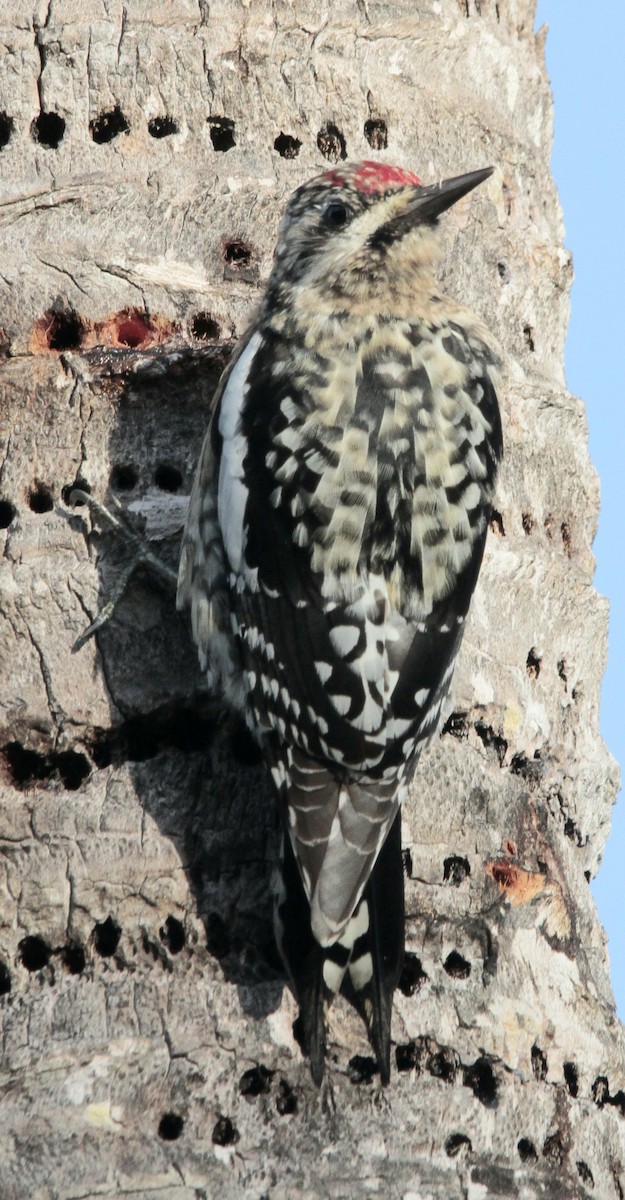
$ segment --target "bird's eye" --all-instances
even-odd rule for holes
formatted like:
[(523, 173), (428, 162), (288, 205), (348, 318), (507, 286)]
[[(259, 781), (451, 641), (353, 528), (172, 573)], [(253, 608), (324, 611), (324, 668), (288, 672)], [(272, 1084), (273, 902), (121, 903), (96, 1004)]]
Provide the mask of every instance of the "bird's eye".
[(339, 200), (330, 200), (323, 211), (323, 218), (325, 223), (333, 229), (338, 229), (343, 227), (348, 221), (349, 213), (345, 204)]

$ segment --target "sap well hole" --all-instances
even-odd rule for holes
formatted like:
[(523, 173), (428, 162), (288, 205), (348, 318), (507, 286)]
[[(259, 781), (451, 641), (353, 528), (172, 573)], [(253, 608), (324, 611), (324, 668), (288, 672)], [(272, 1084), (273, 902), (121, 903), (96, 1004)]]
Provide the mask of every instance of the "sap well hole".
[(471, 964), (456, 951), (451, 951), (443, 964), (443, 968), (450, 977), (458, 979), (464, 979), (468, 978), (471, 972)]
[(227, 117), (211, 117), (207, 120), (211, 140), (214, 150), (218, 152), (226, 152), (235, 146), (235, 125), (233, 120)]
[(211, 1137), (212, 1143), (216, 1145), (223, 1146), (232, 1145), (239, 1141), (239, 1134), (229, 1117), (224, 1116), (219, 1116), (214, 1126)]
[(39, 935), (29, 935), (22, 939), (18, 944), (18, 951), (20, 960), (23, 966), (30, 972), (35, 972), (43, 969), (49, 962), (51, 951), (45, 941)]
[(386, 149), (388, 145), (388, 131), (386, 122), (379, 118), (371, 118), (364, 123), (364, 132), (366, 139), (371, 147), (376, 151)]
[(197, 312), (193, 318), (191, 324), (191, 333), (197, 340), (206, 342), (218, 340), (220, 336), (220, 326), (213, 316), (207, 312)]
[(538, 1157), (534, 1143), (526, 1138), (521, 1138), (517, 1145), (517, 1149), (522, 1162), (536, 1162)]
[(405, 956), (404, 963), (398, 985), (399, 989), (404, 995), (409, 997), (417, 994), (428, 978), (427, 974), (423, 969), (420, 958), (415, 953), (407, 952)]
[(281, 132), (276, 138), (274, 142), (274, 148), (284, 159), (293, 159), (298, 156), (302, 143), (297, 137)]
[(79, 975), (84, 971), (86, 964), (86, 956), (83, 947), (75, 943), (71, 943), (60, 950), (60, 956), (61, 962), (68, 974), (75, 975)]
[(9, 143), (14, 127), (14, 119), (5, 112), (7, 111), (2, 111), (0, 114), (0, 151)]
[(170, 493), (178, 492), (182, 484), (183, 480), (181, 471), (177, 468), (168, 464), (160, 464), (156, 469), (154, 477), (154, 481), (157, 487), (161, 490)]
[(172, 135), (178, 133), (178, 123), (170, 116), (167, 115), (163, 116), (158, 116), (152, 119), (148, 123), (148, 132), (150, 136), (156, 139), (161, 139)]
[(51, 112), (41, 112), (31, 125), (31, 134), (34, 140), (46, 148), (57, 149), (64, 136), (66, 127), (65, 119), (57, 113)]
[(184, 1119), (178, 1114), (170, 1111), (164, 1114), (161, 1118), (158, 1128), (158, 1134), (161, 1139), (168, 1141), (177, 1140), (182, 1133), (184, 1126)]
[(50, 489), (42, 483), (37, 482), (30, 493), (28, 501), (30, 509), (36, 514), (41, 515), (51, 511), (55, 507)]
[(109, 915), (104, 921), (96, 923), (93, 930), (93, 940), (96, 953), (101, 957), (105, 958), (112, 957), (117, 949), (120, 939), (122, 930), (118, 923)]
[(104, 144), (110, 142), (122, 133), (129, 134), (129, 123), (117, 104), (114, 109), (100, 114), (89, 122), (89, 128), (92, 139), (97, 144)]
[(344, 160), (347, 156), (346, 145), (344, 135), (336, 125), (332, 123), (327, 123), (319, 132), (317, 136), (317, 146), (323, 156), (329, 161), (336, 162), (340, 159)]
[(10, 501), (3, 499), (0, 502), (0, 529), (5, 529), (9, 527), (15, 518), (17, 510)]
[(455, 887), (459, 887), (470, 874), (470, 866), (468, 861), (465, 857), (457, 856), (449, 856), (444, 860), (443, 869), (443, 881)]
[(159, 931), (159, 935), (171, 954), (176, 955), (184, 948), (186, 940), (184, 928), (181, 922), (176, 918), (170, 914)]

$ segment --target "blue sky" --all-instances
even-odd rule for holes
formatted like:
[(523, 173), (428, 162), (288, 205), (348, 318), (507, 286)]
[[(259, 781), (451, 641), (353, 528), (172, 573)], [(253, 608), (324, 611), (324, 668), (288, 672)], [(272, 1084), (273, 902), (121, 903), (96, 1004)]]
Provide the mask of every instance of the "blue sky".
[[(595, 585), (611, 602), (609, 661), (602, 692), (602, 734), (623, 769), (625, 761), (623, 686), (625, 679), (625, 379), (622, 365), (625, 354), (625, 203), (625, 73), (622, 60), (625, 43), (625, 0), (603, 0), (591, 7), (586, 0), (538, 0), (536, 28), (548, 24), (546, 58), (555, 101), (555, 130), (552, 166), (564, 213), (567, 247), (573, 251), (575, 272), (566, 359), (568, 388), (584, 399), (588, 415), (591, 456), (600, 476), (602, 501), (599, 528), (594, 547), (597, 562)], [(625, 1015), (625, 799), (623, 795), (613, 813), (613, 829), (593, 891), (608, 938), (613, 982), (621, 1019)]]

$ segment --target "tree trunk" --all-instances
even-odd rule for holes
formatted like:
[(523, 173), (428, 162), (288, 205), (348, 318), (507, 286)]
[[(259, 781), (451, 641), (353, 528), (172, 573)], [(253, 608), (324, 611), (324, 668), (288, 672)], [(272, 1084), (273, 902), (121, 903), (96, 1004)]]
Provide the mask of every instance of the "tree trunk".
[[(550, 168), (551, 101), (532, 0), (322, 0), (318, 2), (46, 0), (0, 9), (1, 325), (0, 595), (1, 723), (0, 1002), (3, 1031), (0, 1184), (2, 1198), (60, 1198), (347, 1197), (623, 1197), (625, 1193), (625, 1044), (611, 994), (604, 940), (588, 886), (607, 837), (617, 773), (598, 733), (599, 690), (606, 649), (607, 605), (591, 587), (599, 488), (587, 455), (584, 406), (564, 389), (563, 354), (571, 268)], [(442, 738), (421, 760), (404, 820), (409, 954), (394, 1012), (395, 1065), (390, 1087), (380, 1091), (361, 1020), (341, 1001), (331, 1011), (328, 1080), (318, 1093), (291, 1031), (296, 1011), (273, 950), (270, 883), (276, 852), (273, 794), (249, 739), (205, 692), (186, 616), (145, 573), (134, 577), (110, 623), (74, 654), (71, 645), (111, 594), (128, 554), (115, 535), (66, 502), (76, 480), (102, 500), (116, 495), (174, 567), (191, 480), (219, 372), (260, 297), (285, 200), (295, 185), (344, 156), (378, 158), (415, 169), (427, 182), (494, 163), (492, 180), (445, 216), (440, 274), (447, 291), (475, 307), (503, 345), (505, 462), (485, 561)]]

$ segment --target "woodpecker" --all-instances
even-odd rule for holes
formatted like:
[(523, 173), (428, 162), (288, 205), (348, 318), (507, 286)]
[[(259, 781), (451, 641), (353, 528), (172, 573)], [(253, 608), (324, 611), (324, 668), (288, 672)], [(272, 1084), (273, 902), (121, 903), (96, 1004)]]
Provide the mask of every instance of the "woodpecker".
[(365, 1019), (383, 1083), (389, 1082), (391, 1009), (404, 958), (404, 899), (400, 808), (418, 759), (439, 726), (484, 548), (502, 440), (497, 396), (498, 354), (485, 327), (469, 310), (442, 294), (434, 276), (438, 216), (493, 173), (488, 168), (426, 186), (409, 170), (367, 161), (341, 164), (299, 187), (291, 196), (281, 223), (272, 271), (256, 318), (240, 342), (220, 381), (191, 496), (179, 570), (178, 605), (191, 607), (193, 632), (209, 682), (243, 713), (258, 739), (277, 788), (283, 823), (281, 874), (274, 905), (277, 940), (300, 1008), (303, 1041), (317, 1085), (324, 1075), (327, 1006), (342, 988)]

